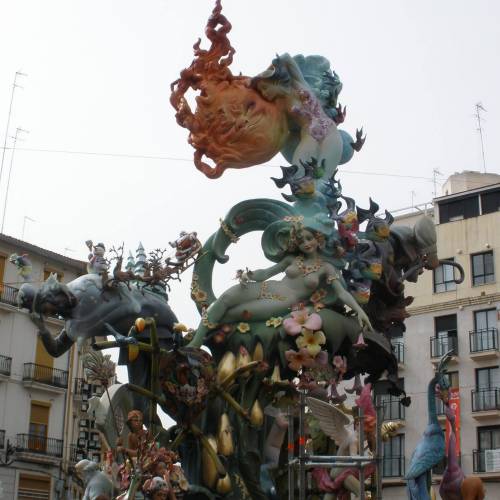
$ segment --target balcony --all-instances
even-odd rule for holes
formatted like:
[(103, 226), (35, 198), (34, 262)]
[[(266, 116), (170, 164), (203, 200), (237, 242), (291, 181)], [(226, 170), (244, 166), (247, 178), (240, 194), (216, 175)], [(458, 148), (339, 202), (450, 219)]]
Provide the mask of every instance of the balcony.
[(5, 430), (0, 430), (0, 450), (3, 450), (5, 446)]
[(381, 395), (379, 401), (383, 406), (383, 421), (396, 420), (405, 420), (405, 408), (400, 402), (399, 398), (386, 395)]
[(17, 307), (17, 297), (18, 289), (14, 287), (1, 283), (0, 284), (0, 303), (8, 304), (8, 305)]
[(438, 363), (439, 361), (447, 352), (452, 351), (452, 362), (458, 355), (458, 340), (456, 336), (450, 336), (444, 337), (430, 337), (430, 351), (431, 361), (434, 363)]
[(500, 388), (484, 388), (482, 389), (475, 389), (471, 391), (472, 407), (472, 414), (474, 418), (479, 419), (494, 417), (500, 417)]
[(479, 474), (483, 477), (500, 477), (500, 450), (473, 450), (473, 471), (475, 474)]
[(11, 373), (11, 368), (12, 358), (6, 356), (0, 355), (0, 381), (5, 380), (9, 378)]
[(484, 330), (470, 331), (469, 333), (470, 357), (475, 360), (491, 359), (499, 357), (499, 353), (498, 330), (495, 328), (482, 329)]
[(32, 363), (25, 363), (23, 373), (23, 385), (28, 388), (36, 388), (48, 392), (60, 394), (64, 393), (68, 385), (68, 372), (61, 370)]
[(405, 473), (405, 456), (384, 456), (382, 464), (382, 475), (383, 479), (398, 479), (403, 477)]
[(17, 460), (49, 464), (58, 464), (62, 458), (63, 450), (63, 442), (62, 440), (29, 434), (17, 434), (16, 453)]

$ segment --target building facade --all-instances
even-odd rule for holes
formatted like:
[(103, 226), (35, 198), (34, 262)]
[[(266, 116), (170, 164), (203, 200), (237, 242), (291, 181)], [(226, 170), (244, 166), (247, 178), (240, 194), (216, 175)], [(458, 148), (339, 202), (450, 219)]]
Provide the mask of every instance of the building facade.
[[(45, 280), (50, 273), (56, 273), (60, 281), (68, 282), (85, 272), (85, 263), (55, 253), (5, 235), (0, 235), (0, 481), (4, 500), (10, 500), (78, 498), (78, 482), (72, 480), (72, 466), (79, 459), (98, 453), (99, 445), (92, 451), (93, 443), (100, 441), (97, 431), (92, 434), (92, 424), (85, 413), (85, 400), (92, 395), (93, 388), (85, 384), (81, 378), (81, 367), (77, 350), (75, 346), (56, 360), (48, 354), (37, 336), (37, 332), (26, 311), (18, 309), (16, 303), (17, 291), (22, 282), (14, 265), (9, 262), (9, 255), (27, 253), (33, 265), (32, 280), (35, 285)], [(49, 330), (57, 335), (64, 323), (55, 318), (48, 318), (47, 323)]]
[[(450, 177), (443, 187), (443, 196), (436, 198), (427, 210), (412, 210), (405, 215), (396, 218), (395, 224), (412, 226), (419, 217), (429, 215), (434, 218), (437, 230), (439, 258), (456, 261), (463, 266), (466, 275), (462, 284), (456, 284), (454, 280), (459, 275), (452, 266), (444, 265), (432, 272), (427, 271), (419, 279), (418, 283), (406, 285), (406, 294), (415, 298), (408, 310), (412, 316), (405, 321), (407, 328), (404, 337), (392, 339), (400, 362), (400, 375), (406, 391), (412, 400), (410, 408), (403, 408), (397, 400), (387, 395), (380, 396), (385, 403), (385, 419), (399, 420), (404, 424), (399, 433), (384, 445), (384, 499), (397, 499), (406, 498), (403, 476), (411, 455), (427, 424), (427, 385), (441, 356), (452, 349), (454, 356), (447, 369), (457, 415), (459, 459), (466, 476), (476, 475), (482, 478), (486, 487), (488, 499), (500, 498), (500, 366), (498, 327), (500, 308), (500, 175), (465, 172)], [(445, 465), (445, 461), (433, 470), (434, 488), (438, 498), (438, 487)], [(438, 414), (444, 429), (446, 421), (442, 404), (438, 403)]]

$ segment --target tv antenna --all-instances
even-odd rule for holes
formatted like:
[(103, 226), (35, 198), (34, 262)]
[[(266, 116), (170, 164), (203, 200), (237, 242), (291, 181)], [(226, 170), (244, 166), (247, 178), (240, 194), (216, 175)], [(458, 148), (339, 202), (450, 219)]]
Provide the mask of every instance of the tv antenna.
[(437, 196), (437, 176), (442, 174), (439, 170), (438, 168), (434, 168), (433, 171), (433, 184), (434, 188), (433, 193), (433, 198), (436, 198)]
[(9, 170), (7, 180), (4, 203), (2, 219), (0, 230), (0, 233), (3, 233), (8, 199), (10, 184), (13, 163), (16, 147), (17, 141), (21, 139), (19, 139), (19, 133), (28, 133), (30, 132), (19, 127), (18, 127), (13, 137), (13, 143), (10, 162)]
[(486, 172), (485, 153), (484, 148), (484, 144), (482, 128), (482, 120), (484, 120), (481, 115), (481, 112), (486, 112), (486, 110), (483, 106), (481, 102), (479, 102), (475, 104), (476, 112), (475, 116), (476, 116), (478, 124), (478, 126), (477, 130), (479, 133), (481, 145), (482, 158), (484, 174)]
[(5, 131), (3, 147), (2, 152), (2, 156), (0, 166), (0, 185), (1, 183), (4, 165), (5, 155), (7, 147), (7, 142), (12, 112), (15, 92), (15, 88), (24, 88), (17, 83), (18, 77), (24, 77), (29, 76), (21, 71), (16, 71), (14, 79), (12, 86), (10, 102), (8, 113), (6, 129)]

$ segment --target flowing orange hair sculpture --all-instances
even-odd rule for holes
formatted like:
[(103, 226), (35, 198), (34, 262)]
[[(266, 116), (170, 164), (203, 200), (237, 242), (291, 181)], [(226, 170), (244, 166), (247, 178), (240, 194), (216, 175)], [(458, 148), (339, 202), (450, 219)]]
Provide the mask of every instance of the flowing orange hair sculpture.
[[(189, 142), (195, 150), (194, 157), (195, 166), (209, 178), (219, 178), (227, 168), (245, 168), (266, 162), (278, 153), (283, 145), (288, 133), (286, 114), (280, 103), (265, 101), (257, 91), (250, 87), (250, 78), (245, 76), (234, 76), (229, 69), (235, 51), (227, 37), (232, 26), (225, 16), (221, 14), (221, 4), (218, 0), (205, 28), (205, 34), (212, 44), (207, 51), (200, 48), (201, 38), (193, 46), (195, 57), (190, 66), (180, 72), (180, 78), (171, 84), (171, 94), (170, 101), (176, 112), (176, 119), (179, 125), (189, 130)], [(196, 100), (196, 108), (193, 114), (185, 95), (191, 89), (198, 93)], [(214, 166), (210, 166), (204, 159), (206, 157), (213, 161)]]

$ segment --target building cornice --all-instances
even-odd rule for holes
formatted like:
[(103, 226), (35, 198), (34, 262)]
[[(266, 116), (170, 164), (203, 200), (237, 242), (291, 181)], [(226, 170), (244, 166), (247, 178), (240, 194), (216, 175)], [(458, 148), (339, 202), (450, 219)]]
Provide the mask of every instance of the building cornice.
[(500, 292), (495, 293), (475, 296), (473, 297), (468, 297), (431, 304), (416, 307), (408, 308), (407, 312), (412, 316), (430, 313), (439, 312), (445, 310), (457, 309), (457, 308), (491, 303), (500, 301)]

